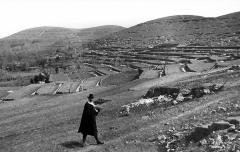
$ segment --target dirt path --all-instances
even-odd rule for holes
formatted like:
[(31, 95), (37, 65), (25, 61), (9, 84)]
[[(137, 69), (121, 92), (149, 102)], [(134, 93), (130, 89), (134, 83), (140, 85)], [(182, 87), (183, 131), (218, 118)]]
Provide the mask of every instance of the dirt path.
[[(86, 152), (94, 150), (95, 151), (99, 151), (107, 145), (108, 145), (119, 142), (123, 139), (127, 137), (134, 136), (132, 135), (137, 135), (141, 133), (149, 131), (155, 128), (161, 127), (161, 125), (169, 121), (177, 120), (178, 119), (185, 116), (196, 113), (197, 111), (202, 110), (208, 107), (221, 101), (225, 99), (225, 97), (223, 97), (209, 102), (203, 105), (196, 107), (193, 109), (172, 117), (161, 121), (155, 124), (153, 124), (145, 128), (142, 128), (136, 131), (126, 135), (120, 137), (110, 141), (106, 141), (105, 144), (106, 145), (100, 146), (94, 145), (90, 145), (83, 149), (79, 150), (74, 150), (72, 151), (79, 152)], [(237, 94), (237, 93), (230, 95), (230, 98), (236, 96)]]

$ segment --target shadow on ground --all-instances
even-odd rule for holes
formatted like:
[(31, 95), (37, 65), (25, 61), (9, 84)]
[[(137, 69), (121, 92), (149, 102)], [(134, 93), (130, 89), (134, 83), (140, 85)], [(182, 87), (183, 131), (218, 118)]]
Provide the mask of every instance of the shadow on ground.
[(75, 148), (82, 147), (82, 144), (80, 142), (76, 141), (69, 141), (59, 144), (67, 148)]

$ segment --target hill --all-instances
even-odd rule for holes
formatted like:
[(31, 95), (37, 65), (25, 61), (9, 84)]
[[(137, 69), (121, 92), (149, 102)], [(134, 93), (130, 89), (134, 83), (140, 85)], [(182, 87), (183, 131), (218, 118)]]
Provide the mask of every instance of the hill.
[(124, 46), (125, 47), (152, 47), (157, 46), (163, 44), (179, 44), (185, 46), (191, 45), (196, 46), (233, 46), (240, 45), (240, 12), (230, 14), (214, 18), (208, 18), (199, 16), (183, 15), (172, 16), (158, 19), (139, 24), (130, 28), (112, 34), (102, 39), (96, 40), (93, 44), (98, 47)]
[(2, 39), (0, 39), (0, 52), (6, 50), (4, 51), (21, 52), (31, 52), (35, 51), (35, 52), (44, 50), (48, 49), (57, 42), (60, 41), (66, 41), (69, 43), (74, 40), (80, 43), (83, 41), (91, 40), (96, 38), (100, 38), (105, 36), (113, 32), (116, 32), (123, 29), (123, 27), (111, 25), (106, 25), (108, 26), (102, 26), (90, 28), (82, 29), (73, 29), (57, 27), (40, 27), (24, 30), (14, 34)]

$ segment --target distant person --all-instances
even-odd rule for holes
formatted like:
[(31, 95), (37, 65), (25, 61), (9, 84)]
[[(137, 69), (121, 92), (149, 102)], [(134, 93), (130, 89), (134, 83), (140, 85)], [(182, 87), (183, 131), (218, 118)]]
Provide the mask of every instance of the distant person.
[(98, 144), (105, 144), (98, 139), (98, 134), (96, 122), (96, 117), (99, 112), (100, 112), (100, 108), (95, 106), (93, 102), (93, 98), (94, 98), (93, 94), (89, 94), (88, 98), (88, 102), (85, 103), (84, 109), (82, 115), (82, 117), (80, 125), (78, 132), (78, 133), (82, 133), (83, 136), (82, 141), (82, 146), (83, 146), (87, 145), (85, 143), (87, 135), (89, 135), (94, 136), (97, 143)]

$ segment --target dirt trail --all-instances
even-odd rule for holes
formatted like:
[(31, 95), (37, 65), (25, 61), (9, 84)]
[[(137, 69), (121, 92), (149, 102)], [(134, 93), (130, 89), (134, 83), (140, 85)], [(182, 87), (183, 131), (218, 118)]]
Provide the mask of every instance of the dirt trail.
[[(72, 151), (79, 152), (87, 152), (93, 150), (97, 151), (102, 149), (103, 148), (107, 145), (119, 142), (123, 139), (127, 137), (128, 137), (139, 134), (141, 132), (146, 132), (152, 129), (159, 127), (163, 124), (169, 121), (177, 120), (178, 119), (185, 116), (195, 113), (200, 110), (202, 110), (206, 108), (223, 100), (227, 98), (226, 97), (222, 97), (222, 98), (217, 99), (209, 102), (203, 105), (196, 107), (193, 109), (180, 114), (161, 121), (155, 124), (153, 124), (145, 128), (142, 128), (136, 131), (126, 135), (120, 137), (110, 141), (106, 141), (105, 144), (105, 145), (101, 146), (95, 145), (90, 145), (83, 149), (79, 150), (74, 150)], [(239, 94), (235, 93), (228, 97), (230, 98), (235, 96)]]

